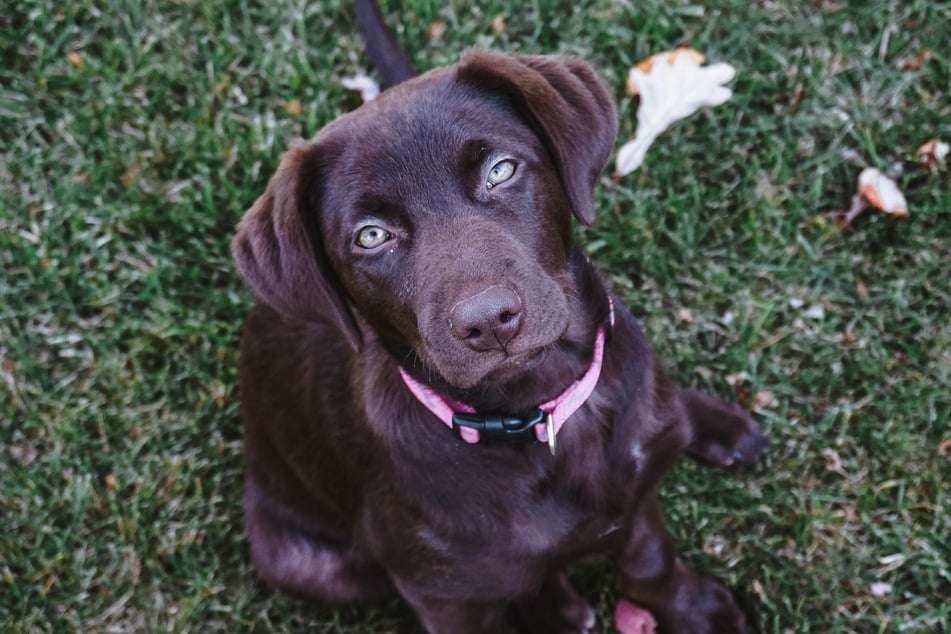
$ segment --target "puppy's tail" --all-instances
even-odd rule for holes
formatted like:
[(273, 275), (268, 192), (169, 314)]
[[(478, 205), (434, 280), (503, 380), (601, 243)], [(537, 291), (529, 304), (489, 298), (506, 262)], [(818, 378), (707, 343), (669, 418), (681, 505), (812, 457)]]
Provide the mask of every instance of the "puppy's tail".
[(355, 6), (358, 25), (364, 40), (368, 57), (380, 73), (383, 87), (391, 87), (417, 74), (411, 62), (395, 40), (384, 22), (377, 2), (373, 0), (355, 0)]

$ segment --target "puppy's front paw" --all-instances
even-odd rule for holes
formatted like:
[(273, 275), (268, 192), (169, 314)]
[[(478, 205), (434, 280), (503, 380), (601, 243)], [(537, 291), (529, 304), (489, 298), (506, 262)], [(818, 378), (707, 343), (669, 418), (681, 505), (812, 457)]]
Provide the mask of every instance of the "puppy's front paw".
[(518, 602), (518, 613), (524, 631), (533, 634), (588, 634), (594, 631), (596, 624), (596, 613), (590, 604), (577, 594), (564, 574), (556, 573), (547, 578), (538, 596)]
[[(679, 634), (746, 634), (747, 630), (746, 616), (733, 599), (733, 594), (723, 586), (712, 579), (698, 575), (692, 574), (678, 588), (672, 601), (655, 609), (660, 632), (675, 632)], [(628, 634), (623, 629), (621, 634)], [(638, 630), (633, 631), (640, 634)]]
[(756, 462), (768, 448), (769, 441), (758, 424), (749, 413), (737, 404), (717, 397), (693, 390), (684, 389), (684, 400), (692, 424), (693, 440), (686, 448), (686, 452), (693, 457), (705, 463), (726, 467), (736, 464), (750, 464)]
[(671, 618), (664, 620), (663, 631), (697, 634), (745, 634), (748, 630), (746, 616), (737, 604), (731, 592), (725, 587), (711, 579), (697, 576), (698, 587), (693, 587), (693, 592), (685, 593), (678, 597), (677, 606)]

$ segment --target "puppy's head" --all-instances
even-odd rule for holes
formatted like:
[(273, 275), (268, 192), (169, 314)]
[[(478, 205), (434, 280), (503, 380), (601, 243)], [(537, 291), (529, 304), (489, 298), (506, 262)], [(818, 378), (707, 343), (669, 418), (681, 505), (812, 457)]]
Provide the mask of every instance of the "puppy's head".
[(466, 389), (485, 381), (503, 381), (528, 370), (558, 344), (576, 317), (575, 280), (570, 269), (571, 215), (587, 225), (593, 221), (593, 187), (613, 145), (616, 128), (614, 108), (605, 87), (586, 63), (567, 57), (520, 56), (472, 50), (456, 66), (438, 69), (386, 91), (376, 100), (326, 126), (312, 141), (293, 143), (267, 189), (241, 221), (232, 248), (239, 270), (262, 300), (290, 316), (336, 322), (355, 347), (360, 345), (367, 327), (404, 363), (419, 363), (452, 386)]

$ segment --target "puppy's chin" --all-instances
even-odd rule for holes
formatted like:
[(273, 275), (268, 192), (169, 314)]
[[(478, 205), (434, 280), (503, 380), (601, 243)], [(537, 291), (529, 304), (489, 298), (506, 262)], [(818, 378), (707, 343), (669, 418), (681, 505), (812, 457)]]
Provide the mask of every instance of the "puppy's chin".
[(489, 387), (506, 383), (519, 378), (530, 372), (541, 364), (545, 356), (545, 347), (540, 347), (507, 356), (500, 353), (492, 353), (493, 359), (483, 358), (477, 363), (440, 368), (439, 371), (448, 384), (456, 388), (466, 390), (478, 387)]

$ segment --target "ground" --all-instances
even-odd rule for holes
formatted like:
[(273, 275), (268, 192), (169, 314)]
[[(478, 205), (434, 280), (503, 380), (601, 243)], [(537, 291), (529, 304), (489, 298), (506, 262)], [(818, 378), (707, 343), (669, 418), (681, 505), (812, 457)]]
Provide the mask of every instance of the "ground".
[[(732, 101), (680, 123), (658, 140), (641, 169), (615, 183), (608, 168), (597, 198), (598, 224), (577, 234), (639, 318), (676, 379), (741, 401), (756, 412), (774, 443), (763, 465), (729, 474), (682, 463), (667, 481), (665, 507), (680, 549), (693, 565), (733, 585), (762, 632), (943, 632), (951, 628), (951, 559), (949, 499), (951, 395), (951, 170), (919, 166), (915, 149), (933, 136), (951, 143), (951, 2), (927, 0), (852, 2), (536, 0), (532, 3), (390, 0), (383, 11), (420, 69), (454, 61), (465, 46), (577, 54), (591, 61), (610, 84), (620, 110), (619, 144), (633, 136), (637, 100), (624, 93), (627, 68), (652, 53), (685, 43), (738, 69)], [(243, 316), (253, 301), (229, 262), (228, 242), (236, 221), (264, 187), (285, 144), (360, 104), (337, 80), (368, 69), (347, 2), (62, 2), (20, 0), (0, 12), (0, 536), (0, 622), (8, 632), (415, 632), (412, 616), (400, 602), (331, 612), (275, 595), (255, 579), (241, 525), (241, 453), (235, 355)], [(867, 212), (843, 231), (832, 212), (847, 207), (860, 170), (871, 165), (894, 175), (909, 200), (910, 218)], [(596, 606), (605, 633), (617, 598), (608, 564), (593, 563), (574, 570), (575, 581)]]

